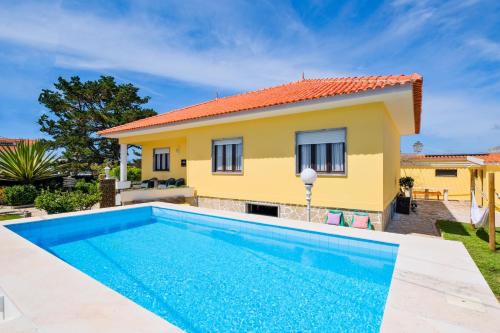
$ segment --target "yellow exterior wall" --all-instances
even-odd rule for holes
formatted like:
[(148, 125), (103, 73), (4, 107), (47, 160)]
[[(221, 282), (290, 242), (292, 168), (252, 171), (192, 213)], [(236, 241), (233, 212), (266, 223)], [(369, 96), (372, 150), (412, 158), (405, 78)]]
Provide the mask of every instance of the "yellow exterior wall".
[[(484, 194), (485, 192), (486, 198), (484, 201), (484, 205), (488, 205), (488, 200), (490, 200), (488, 193), (489, 193), (488, 186), (489, 182), (488, 178), (490, 173), (494, 173), (495, 175), (495, 191), (496, 193), (500, 193), (500, 165), (488, 165), (484, 167), (485, 169), (483, 182), (484, 186), (483, 190)], [(500, 211), (500, 198), (496, 197), (495, 198), (495, 206), (497, 211)]]
[[(385, 207), (385, 202), (396, 193), (394, 183), (399, 175), (399, 137), (382, 102), (342, 108), (208, 126), (169, 132), (121, 138), (120, 143), (139, 144), (143, 145), (143, 178), (150, 178), (152, 149), (170, 144), (170, 138), (182, 138), (186, 143), (186, 155), (187, 160), (186, 177), (188, 185), (195, 188), (199, 196), (305, 205), (305, 190), (300, 178), (296, 173), (295, 146), (295, 136), (297, 131), (316, 130), (347, 127), (347, 149), (346, 176), (319, 176), (313, 188), (312, 205), (376, 211), (382, 211)], [(243, 137), (243, 174), (212, 174), (211, 149), (212, 139)], [(384, 163), (390, 167), (384, 172)], [(161, 180), (169, 176), (158, 175)], [(183, 172), (172, 169), (172, 177), (175, 172)]]
[(444, 189), (448, 189), (448, 196), (449, 200), (470, 200), (470, 173), (469, 169), (465, 167), (453, 168), (448, 168), (451, 169), (457, 169), (457, 177), (435, 177), (435, 169), (447, 169), (443, 167), (435, 168), (437, 167), (416, 167), (418, 166), (407, 167), (403, 166), (401, 169), (401, 176), (410, 176), (415, 179), (414, 188), (416, 190), (428, 189), (442, 192), (441, 199), (443, 199)]
[(383, 131), (384, 138), (383, 143), (383, 181), (384, 179), (383, 188), (384, 207), (390, 204), (398, 193), (399, 191), (400, 165), (400, 135), (395, 125), (388, 112), (384, 112)]
[(474, 189), (476, 201), (480, 206), (484, 205), (485, 201), (483, 194), (487, 185), (487, 181), (484, 167), (478, 166), (479, 167), (471, 168), (470, 172), (471, 172), (474, 178)]
[[(415, 189), (420, 189), (439, 190), (442, 194), (444, 188), (449, 188), (449, 200), (461, 200), (470, 201), (471, 173), (474, 179), (474, 187), (476, 200), (479, 206), (483, 206), (488, 205), (488, 173), (495, 173), (495, 189), (496, 193), (500, 193), (500, 165), (486, 165), (484, 166), (479, 165), (470, 168), (466, 167), (451, 167), (448, 169), (457, 169), (457, 177), (435, 177), (435, 169), (447, 169), (443, 167), (432, 167), (414, 166), (410, 167), (406, 166), (401, 167), (401, 176), (412, 176), (415, 180)], [(496, 209), (500, 211), (500, 198), (495, 198)]]

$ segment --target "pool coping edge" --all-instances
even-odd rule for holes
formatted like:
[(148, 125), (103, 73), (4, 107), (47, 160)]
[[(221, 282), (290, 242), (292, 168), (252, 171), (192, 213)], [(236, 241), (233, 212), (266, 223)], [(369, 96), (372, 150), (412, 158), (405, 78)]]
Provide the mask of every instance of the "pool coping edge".
[[(31, 222), (38, 222), (51, 219), (142, 207), (158, 207), (217, 216), (262, 224), (395, 244), (399, 245), (398, 253), (380, 332), (420, 332), (424, 331), (453, 332), (459, 329), (475, 332), (492, 332), (500, 323), (500, 307), (494, 295), (463, 245), (457, 242), (414, 235), (404, 235), (375, 231), (370, 231), (270, 217), (158, 202), (102, 209), (20, 219), (0, 222), (0, 226)], [(77, 332), (80, 325), (82, 330), (90, 324), (96, 332), (106, 328), (105, 332), (142, 332), (145, 326), (149, 328), (146, 332), (182, 331), (121, 295), (53, 256), (3, 226), (0, 230), (0, 248), (16, 254), (0, 252), (0, 267), (9, 267), (0, 271), (0, 285), (24, 315), (23, 324), (28, 319), (36, 328), (50, 332), (64, 332), (68, 327)], [(50, 290), (35, 289), (39, 299), (28, 298), (26, 293), (36, 285), (36, 276), (47, 279), (47, 274), (61, 283), (57, 286), (60, 297), (71, 291), (72, 299), (66, 302), (67, 308), (57, 311), (51, 308), (45, 311), (34, 306), (42, 299), (50, 300)], [(112, 312), (98, 304), (93, 305), (84, 294), (90, 292), (103, 297), (123, 311)], [(91, 307), (98, 318), (77, 319), (74, 311), (83, 308)], [(67, 319), (75, 320), (75, 324), (57, 325), (58, 318), (66, 312)], [(73, 285), (84, 285), (86, 290), (75, 290)], [(26, 267), (30, 267), (30, 274), (25, 273)], [(19, 276), (12, 276), (16, 271), (20, 272)], [(0, 322), (0, 332), (5, 324)]]

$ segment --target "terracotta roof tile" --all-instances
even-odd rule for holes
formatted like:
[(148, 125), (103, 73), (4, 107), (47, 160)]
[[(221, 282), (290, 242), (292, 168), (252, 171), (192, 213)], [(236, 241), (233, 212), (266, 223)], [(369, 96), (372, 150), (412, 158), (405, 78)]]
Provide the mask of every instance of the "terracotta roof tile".
[(2, 149), (6, 150), (4, 149), (14, 150), (18, 142), (25, 141), (29, 144), (31, 144), (37, 141), (37, 140), (32, 139), (12, 138), (0, 137), (0, 150)]
[(408, 159), (465, 159), (469, 156), (475, 156), (473, 157), (483, 158), (484, 156), (488, 156), (488, 154), (486, 153), (472, 153), (470, 154), (462, 153), (460, 154), (401, 154), (401, 158)]
[(491, 153), (483, 157), (480, 158), (486, 163), (484, 164), (496, 164), (500, 163), (500, 153)]
[(303, 80), (282, 85), (212, 100), (172, 111), (101, 131), (100, 135), (115, 133), (199, 119), (237, 112), (322, 98), (356, 93), (407, 84), (412, 84), (415, 122), (415, 132), (420, 133), (420, 120), (422, 101), (422, 76), (417, 74), (409, 75), (379, 76), (357, 77), (314, 79)]
[(443, 160), (448, 160), (446, 159), (454, 160), (461, 159), (465, 160), (469, 157), (474, 157), (482, 161), (486, 164), (500, 164), (500, 153), (473, 153), (465, 154), (467, 153), (455, 154), (412, 154), (404, 153), (400, 155), (402, 160), (434, 160), (438, 159)]
[(37, 140), (32, 139), (14, 138), (12, 138), (0, 137), (0, 145), (6, 145), (4, 146), (10, 145), (14, 145), (19, 142), (24, 141), (31, 143), (35, 142)]

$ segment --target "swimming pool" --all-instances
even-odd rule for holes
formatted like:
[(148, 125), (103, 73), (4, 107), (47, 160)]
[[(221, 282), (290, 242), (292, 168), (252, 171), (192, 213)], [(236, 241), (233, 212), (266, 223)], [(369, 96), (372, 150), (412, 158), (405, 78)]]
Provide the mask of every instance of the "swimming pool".
[(109, 287), (188, 332), (238, 332), (242, 331), (269, 332), (343, 332), (378, 332), (381, 323), (398, 249), (397, 245), (277, 227), (201, 214), (148, 206), (101, 213), (60, 218), (40, 222), (8, 225), (8, 228)]

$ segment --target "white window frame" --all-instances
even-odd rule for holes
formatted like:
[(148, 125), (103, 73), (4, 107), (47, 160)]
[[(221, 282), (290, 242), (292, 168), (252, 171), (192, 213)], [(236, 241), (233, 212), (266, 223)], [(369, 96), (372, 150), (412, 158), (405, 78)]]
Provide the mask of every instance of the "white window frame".
[[(232, 138), (213, 139), (211, 143), (211, 168), (213, 174), (243, 174), (244, 166), (244, 144), (243, 137), (236, 137)], [(216, 150), (216, 146), (223, 146), (229, 144), (241, 144), (241, 153), (240, 170), (217, 170), (217, 166), (215, 164), (217, 161), (216, 154), (217, 154)], [(238, 163), (236, 161), (235, 165)], [(223, 159), (224, 161), (224, 156)]]
[(343, 138), (342, 136), (343, 141), (337, 142), (330, 142), (333, 143), (337, 143), (344, 142), (344, 171), (340, 172), (317, 172), (318, 176), (335, 177), (346, 177), (348, 172), (348, 163), (347, 158), (348, 154), (347, 133), (347, 127), (340, 127), (338, 128), (331, 128), (314, 130), (300, 131), (295, 132), (295, 165), (296, 175), (300, 176), (301, 169), (300, 171), (299, 150), (299, 135), (305, 133), (318, 133), (328, 131), (343, 131)]
[[(153, 151), (153, 171), (156, 172), (169, 172), (170, 170), (171, 155), (171, 151), (169, 147), (164, 147), (160, 148), (154, 148)], [(167, 156), (166, 161), (166, 169), (157, 169), (156, 160), (156, 155), (165, 155)], [(161, 153), (157, 153), (158, 150), (167, 150), (167, 152)]]

